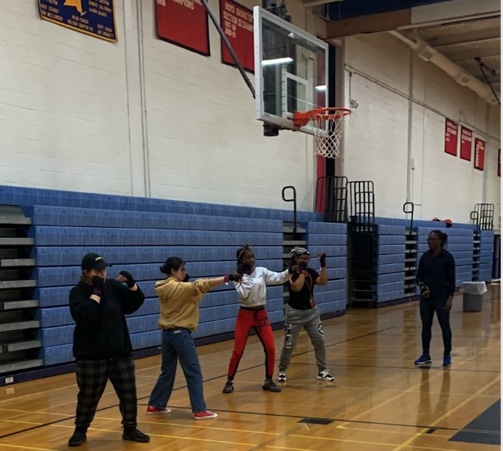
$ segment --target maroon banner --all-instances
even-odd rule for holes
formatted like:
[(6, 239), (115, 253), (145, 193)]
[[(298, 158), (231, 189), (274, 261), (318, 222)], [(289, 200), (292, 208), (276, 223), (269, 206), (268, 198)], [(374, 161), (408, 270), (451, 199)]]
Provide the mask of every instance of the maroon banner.
[(156, 11), (157, 33), (159, 38), (204, 55), (210, 56), (209, 40), (208, 19), (207, 12), (201, 0), (156, 0)]
[(461, 129), (461, 134), (460, 153), (460, 157), (465, 160), (471, 161), (472, 147), (472, 131), (469, 129), (462, 126)]
[(480, 170), (484, 170), (485, 150), (485, 142), (482, 140), (476, 137), (475, 142), (474, 163), (474, 168)]
[(458, 124), (451, 120), (446, 118), (445, 123), (445, 143), (444, 148), (446, 153), (451, 154), (449, 155), (457, 156), (458, 138)]
[[(254, 52), (253, 15), (252, 10), (246, 8), (231, 0), (220, 0), (220, 23), (223, 30), (237, 57), (244, 69), (254, 73)], [(236, 66), (234, 61), (223, 40), (221, 40), (222, 58), (222, 62), (229, 65)]]

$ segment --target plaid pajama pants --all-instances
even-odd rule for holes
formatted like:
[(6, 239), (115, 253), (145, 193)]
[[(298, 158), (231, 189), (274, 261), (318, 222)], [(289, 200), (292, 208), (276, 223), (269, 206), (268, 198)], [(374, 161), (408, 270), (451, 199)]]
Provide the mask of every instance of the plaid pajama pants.
[(129, 356), (128, 358), (119, 358), (92, 360), (80, 360), (76, 362), (76, 377), (79, 390), (77, 402), (75, 425), (78, 429), (87, 430), (95, 415), (98, 403), (104, 391), (108, 380), (110, 380), (119, 399), (119, 407), (122, 417), (122, 423), (125, 429), (135, 428), (137, 424), (137, 401), (134, 360)]

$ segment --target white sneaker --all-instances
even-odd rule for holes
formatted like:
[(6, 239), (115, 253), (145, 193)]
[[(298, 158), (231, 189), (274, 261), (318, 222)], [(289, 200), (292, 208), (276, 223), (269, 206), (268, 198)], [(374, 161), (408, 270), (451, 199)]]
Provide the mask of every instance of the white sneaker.
[(284, 371), (279, 371), (277, 377), (278, 381), (281, 382), (286, 382), (286, 372)]
[(329, 373), (328, 369), (324, 369), (318, 373), (317, 379), (319, 380), (328, 381), (334, 381), (334, 377)]

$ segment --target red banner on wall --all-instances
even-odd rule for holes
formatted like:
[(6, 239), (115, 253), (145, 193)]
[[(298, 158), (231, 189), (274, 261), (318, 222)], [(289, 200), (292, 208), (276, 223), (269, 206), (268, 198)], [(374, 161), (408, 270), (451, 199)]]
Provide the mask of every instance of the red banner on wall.
[(451, 154), (449, 155), (457, 156), (458, 138), (458, 124), (451, 120), (446, 118), (445, 123), (445, 144), (444, 148), (446, 153)]
[(469, 129), (462, 126), (461, 129), (460, 153), (460, 157), (465, 160), (471, 161), (472, 147), (472, 131)]
[[(254, 73), (254, 53), (253, 14), (251, 10), (242, 6), (231, 0), (220, 0), (220, 24), (235, 53), (244, 69)], [(222, 58), (222, 62), (229, 65), (236, 66), (234, 61), (223, 40), (221, 40)]]
[(483, 170), (484, 168), (485, 152), (485, 142), (482, 140), (476, 137), (475, 142), (474, 163), (474, 167), (479, 170)]
[(201, 0), (156, 0), (156, 11), (157, 33), (160, 38), (185, 48), (189, 49), (206, 56), (210, 55), (209, 41), (208, 18), (207, 12)]

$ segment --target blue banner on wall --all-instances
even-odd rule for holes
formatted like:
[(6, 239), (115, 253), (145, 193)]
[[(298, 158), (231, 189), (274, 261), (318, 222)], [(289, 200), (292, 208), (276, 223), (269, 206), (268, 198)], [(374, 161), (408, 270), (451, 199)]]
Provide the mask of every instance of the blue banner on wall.
[(63, 26), (107, 41), (116, 42), (117, 40), (115, 21), (114, 0), (39, 0), (39, 9), (42, 20), (43, 19)]

